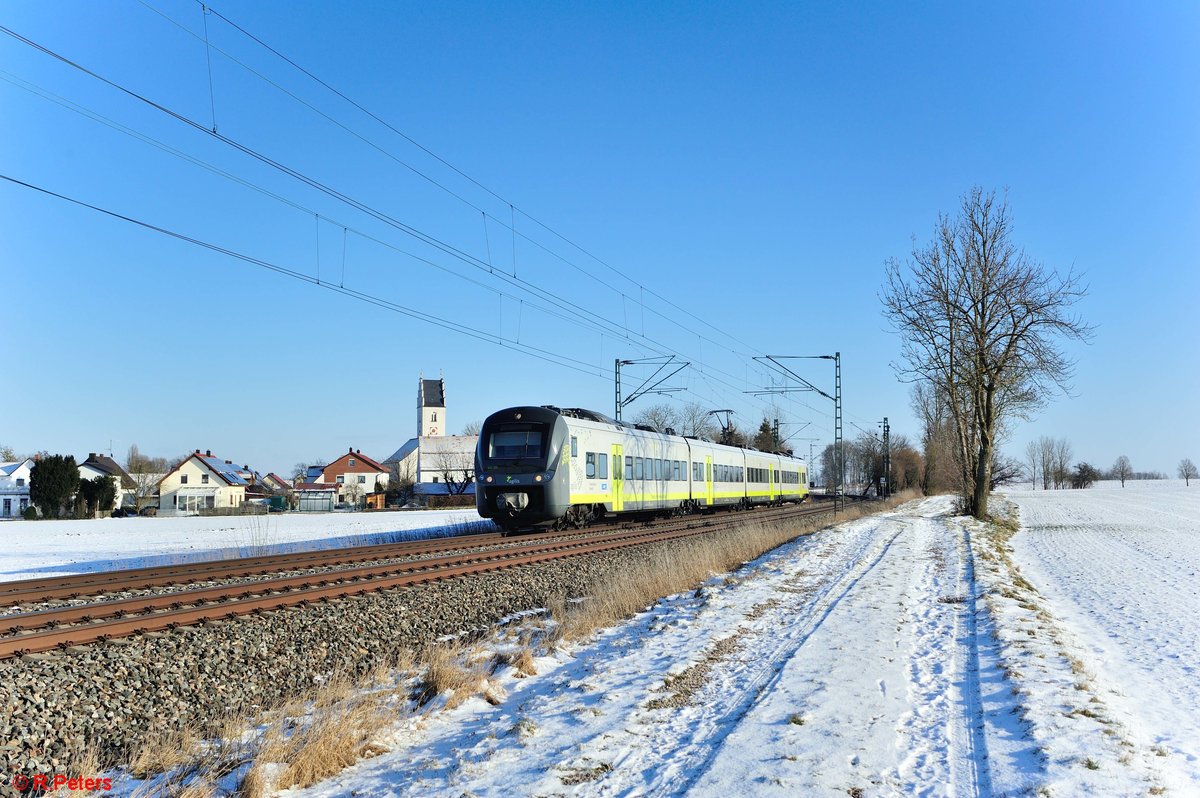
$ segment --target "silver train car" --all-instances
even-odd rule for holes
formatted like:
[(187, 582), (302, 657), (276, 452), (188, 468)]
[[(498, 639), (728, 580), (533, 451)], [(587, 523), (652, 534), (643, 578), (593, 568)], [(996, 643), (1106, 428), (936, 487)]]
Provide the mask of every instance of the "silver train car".
[(792, 457), (652, 431), (617, 422), (601, 414), (581, 409), (530, 406), (509, 408), (493, 414), (483, 422), (475, 458), (476, 502), (479, 514), (507, 530), (547, 526), (582, 526), (603, 515), (642, 512), (693, 512), (720, 506), (741, 506), (804, 501), (809, 497), (807, 463)]

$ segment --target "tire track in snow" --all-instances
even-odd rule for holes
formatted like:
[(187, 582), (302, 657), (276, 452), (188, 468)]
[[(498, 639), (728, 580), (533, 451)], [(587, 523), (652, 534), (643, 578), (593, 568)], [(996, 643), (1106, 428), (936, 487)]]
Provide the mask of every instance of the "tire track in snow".
[[(864, 530), (865, 544), (854, 552), (843, 554), (846, 566), (838, 573), (832, 574), (818, 595), (797, 606), (787, 607), (781, 611), (804, 611), (807, 617), (783, 628), (784, 634), (769, 641), (766, 650), (747, 650), (744, 660), (731, 669), (732, 674), (745, 675), (738, 689), (714, 695), (711, 689), (705, 691), (702, 717), (662, 722), (652, 717), (642, 717), (652, 730), (638, 751), (650, 752), (650, 762), (635, 763), (632, 753), (613, 762), (613, 769), (604, 782), (595, 786), (600, 793), (663, 795), (687, 793), (699, 778), (705, 774), (727, 737), (778, 681), (786, 663), (833, 611), (885, 557), (899, 536), (910, 527), (890, 519), (890, 514), (877, 516), (885, 530), (889, 525), (898, 527), (882, 540), (877, 526), (873, 531)], [(636, 772), (643, 777), (637, 785), (624, 782)], [(672, 750), (670, 759), (664, 762), (659, 753)], [(649, 710), (638, 713), (644, 716)]]
[[(965, 660), (960, 678), (962, 701), (962, 711), (958, 730), (963, 736), (966, 756), (958, 757), (958, 761), (965, 766), (967, 780), (973, 787), (973, 795), (989, 798), (994, 792), (989, 761), (980, 672), (979, 632), (978, 627), (978, 590), (975, 575), (975, 566), (969, 526), (964, 523), (957, 547), (960, 561), (960, 595), (965, 597), (964, 611), (956, 617), (954, 638), (957, 642), (965, 632)], [(960, 632), (959, 620), (965, 620), (965, 629)]]

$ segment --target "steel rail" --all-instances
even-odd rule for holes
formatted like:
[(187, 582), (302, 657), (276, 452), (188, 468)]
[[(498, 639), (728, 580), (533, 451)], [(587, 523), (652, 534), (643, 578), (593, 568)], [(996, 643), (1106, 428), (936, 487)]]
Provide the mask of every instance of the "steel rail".
[[(239, 597), (222, 603), (154, 611), (147, 615), (129, 616), (63, 628), (46, 629), (0, 638), (0, 659), (43, 652), (143, 633), (173, 629), (183, 626), (352, 596), (478, 574), (656, 542), (674, 540), (718, 531), (737, 526), (743, 519), (731, 516), (720, 523), (709, 520), (672, 529), (649, 528), (579, 539), (554, 541), (547, 544), (478, 553), (473, 557), (438, 558), (448, 561), (435, 565), (429, 560), (424, 568), (411, 568), (407, 571), (294, 589), (284, 593), (268, 592), (262, 588), (273, 580), (257, 583), (249, 593), (267, 593), (248, 598)], [(825, 508), (813, 507), (773, 513), (772, 517), (796, 517), (830, 511)], [(54, 609), (24, 615), (46, 617)], [(177, 606), (179, 594), (152, 598), (172, 599)], [(101, 605), (124, 604), (135, 600), (121, 600)]]

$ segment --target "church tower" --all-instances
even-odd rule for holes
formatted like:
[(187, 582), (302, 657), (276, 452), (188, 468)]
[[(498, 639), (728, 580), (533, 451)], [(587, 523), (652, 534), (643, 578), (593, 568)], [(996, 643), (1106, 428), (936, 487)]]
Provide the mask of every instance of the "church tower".
[(419, 378), (418, 395), (418, 420), (417, 433), (418, 437), (438, 437), (446, 435), (446, 413), (444, 387), (444, 377), (436, 380), (425, 380), (422, 374)]

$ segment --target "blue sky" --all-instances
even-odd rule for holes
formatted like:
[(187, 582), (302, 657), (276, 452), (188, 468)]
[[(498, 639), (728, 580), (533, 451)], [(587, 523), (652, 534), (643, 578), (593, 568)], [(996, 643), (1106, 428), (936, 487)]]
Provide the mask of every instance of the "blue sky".
[[(739, 424), (755, 428), (769, 407), (746, 393), (771, 382), (752, 355), (842, 353), (848, 436), (889, 416), (894, 432), (919, 438), (907, 391), (889, 368), (900, 348), (880, 314), (884, 260), (905, 255), (973, 184), (1008, 191), (1018, 243), (1049, 268), (1082, 270), (1091, 292), (1077, 309), (1098, 328), (1091, 344), (1068, 347), (1078, 364), (1073, 392), (1015, 428), (1006, 448), (1016, 456), (1037, 435), (1069, 438), (1077, 456), (1105, 467), (1126, 453), (1137, 469), (1173, 472), (1180, 457), (1200, 458), (1197, 324), (1200, 236), (1200, 6), (1193, 4), (763, 4), (701, 3), (341, 4), (227, 1), (213, 8), (361, 104), (437, 158), (352, 107), (210, 14), (211, 95), (201, 6), (190, 0), (53, 3), (8, 0), (0, 24), (190, 119), (462, 253), (456, 258), (2, 34), (0, 38), (0, 173), (312, 276), (500, 337), (509, 348), (447, 330), (5, 183), (0, 188), (6, 391), (0, 391), (0, 441), (22, 451), (142, 451), (169, 456), (200, 448), (281, 473), (297, 461), (335, 457), (349, 445), (383, 458), (414, 434), (417, 374), (446, 374), (451, 430), (509, 404), (555, 404), (613, 411), (612, 362), (671, 351), (694, 363), (671, 384), (686, 389), (670, 399), (737, 409)], [(822, 445), (832, 438), (832, 407), (804, 393), (778, 399), (782, 418)], [(574, 360), (581, 372), (516, 351), (517, 343)], [(831, 390), (832, 368), (807, 360), (801, 373)], [(70, 102), (159, 144), (155, 146), (63, 106)]]

